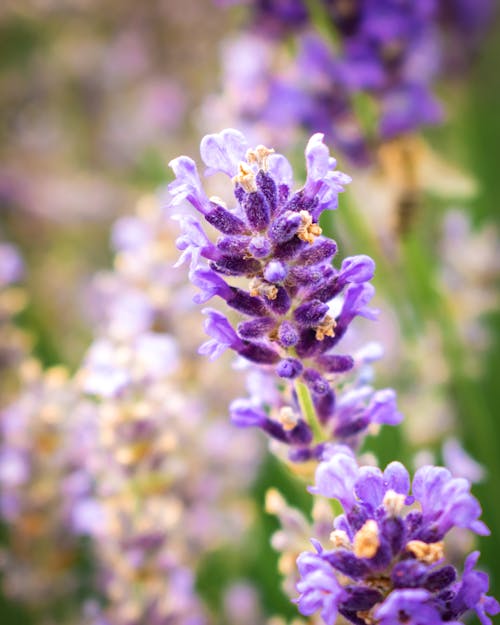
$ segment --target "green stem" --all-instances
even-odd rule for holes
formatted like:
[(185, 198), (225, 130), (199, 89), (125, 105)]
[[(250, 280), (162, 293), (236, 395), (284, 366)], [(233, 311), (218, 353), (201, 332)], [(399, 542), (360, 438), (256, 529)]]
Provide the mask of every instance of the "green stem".
[(303, 415), (306, 421), (312, 429), (314, 436), (314, 441), (319, 442), (324, 439), (324, 433), (321, 425), (317, 417), (316, 411), (308, 388), (304, 383), (297, 381), (295, 383), (295, 388), (300, 408)]
[(312, 23), (319, 33), (321, 33), (326, 39), (330, 41), (334, 48), (338, 48), (339, 42), (339, 35), (327, 10), (323, 2), (316, 0), (306, 0), (305, 4), (309, 13), (310, 19)]

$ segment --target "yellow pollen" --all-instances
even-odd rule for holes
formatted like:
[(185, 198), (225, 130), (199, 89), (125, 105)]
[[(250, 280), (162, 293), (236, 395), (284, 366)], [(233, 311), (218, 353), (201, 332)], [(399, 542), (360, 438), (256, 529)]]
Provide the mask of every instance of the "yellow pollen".
[(298, 420), (297, 416), (294, 412), (291, 407), (287, 406), (283, 406), (280, 410), (277, 420), (283, 427), (287, 431), (292, 430), (297, 424)]
[(249, 286), (250, 296), (256, 297), (261, 295), (265, 296), (268, 300), (273, 300), (277, 298), (278, 289), (275, 285), (268, 283), (257, 277), (255, 277), (250, 281)]
[(24, 362), (20, 365), (19, 373), (21, 378), (24, 383), (29, 383), (33, 382), (38, 379), (41, 375), (41, 366), (39, 362), (34, 359), (29, 359)]
[(243, 187), (246, 192), (253, 192), (257, 190), (254, 172), (250, 169), (246, 163), (240, 162), (238, 174), (233, 178), (233, 182), (238, 183)]
[(322, 233), (322, 229), (317, 223), (313, 223), (311, 214), (307, 210), (303, 210), (299, 212), (302, 222), (298, 230), (297, 234), (300, 239), (310, 244), (313, 244), (317, 236), (318, 236)]
[(283, 510), (286, 505), (286, 503), (283, 497), (277, 489), (271, 488), (267, 490), (265, 497), (265, 511), (269, 514), (279, 514)]
[(281, 574), (285, 576), (288, 576), (295, 572), (296, 568), (297, 553), (286, 552), (281, 555), (278, 561), (278, 569)]
[(356, 534), (353, 541), (354, 553), (358, 558), (370, 558), (374, 557), (379, 547), (380, 543), (377, 523), (373, 520), (368, 520)]
[(365, 625), (374, 625), (376, 622), (376, 620), (373, 613), (373, 607), (372, 609), (365, 611), (357, 611), (356, 614), (359, 617), (367, 624)]
[(405, 500), (405, 496), (396, 492), (393, 490), (388, 490), (385, 495), (383, 501), (384, 506), (391, 516), (395, 516), (399, 515), (403, 508)]
[(322, 322), (316, 327), (316, 340), (322, 341), (326, 336), (331, 337), (335, 336), (336, 321), (330, 315), (326, 315)]
[(256, 163), (260, 169), (264, 171), (268, 171), (268, 157), (274, 153), (274, 149), (270, 149), (263, 145), (259, 145), (254, 149), (249, 149), (246, 154), (247, 161), (251, 164)]
[(351, 549), (351, 544), (347, 534), (344, 530), (333, 530), (330, 535), (330, 540), (333, 544), (335, 548), (346, 548)]
[(444, 545), (442, 541), (434, 543), (427, 543), (417, 540), (412, 540), (407, 543), (406, 550), (412, 553), (417, 559), (429, 564), (435, 563), (444, 557)]

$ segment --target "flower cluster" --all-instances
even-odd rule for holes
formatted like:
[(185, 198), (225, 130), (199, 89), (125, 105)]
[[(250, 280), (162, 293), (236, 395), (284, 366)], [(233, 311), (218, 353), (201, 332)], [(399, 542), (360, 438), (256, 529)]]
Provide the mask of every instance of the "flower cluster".
[[(381, 425), (398, 425), (403, 418), (397, 407), (395, 392), (389, 388), (377, 390), (372, 386), (373, 373), (371, 363), (380, 356), (380, 345), (371, 343), (353, 353), (353, 368), (344, 374), (333, 378), (336, 388), (327, 394), (318, 396), (311, 388), (314, 412), (318, 419), (313, 437), (300, 415), (307, 411), (306, 406), (298, 400), (294, 387), (281, 385), (277, 386), (275, 376), (270, 372), (251, 370), (247, 376), (248, 397), (235, 399), (230, 405), (231, 422), (240, 427), (259, 427), (269, 435), (273, 442), (273, 452), (282, 458), (296, 462), (319, 461), (322, 457), (326, 446), (330, 440), (341, 441), (354, 449), (359, 449), (367, 433), (376, 433)], [(297, 434), (305, 431), (308, 437), (302, 437)]]
[(488, 589), (488, 576), (474, 568), (480, 553), (474, 552), (467, 557), (461, 580), (454, 567), (445, 561), (443, 540), (454, 527), (466, 528), (480, 535), (490, 533), (479, 519), (481, 508), (469, 491), (470, 487), (466, 480), (454, 477), (444, 468), (429, 466), (421, 467), (415, 474), (410, 495), (410, 480), (407, 470), (398, 462), (390, 463), (384, 472), (374, 466), (359, 467), (350, 450), (339, 447), (317, 467), (315, 486), (310, 491), (323, 496), (338, 499), (345, 512), (336, 518), (330, 538), (335, 548), (326, 551), (318, 541), (312, 540), (317, 553), (303, 552), (297, 560), (301, 579), (297, 586), (299, 611), (308, 616), (321, 609), (322, 618), (327, 625), (334, 625), (338, 613), (357, 625), (372, 623), (391, 625), (402, 623), (417, 625), (456, 622), (470, 610), (475, 610), (484, 625), (492, 623), (486, 614), (497, 614), (500, 610), (499, 602), (485, 594)]
[[(187, 200), (220, 235), (214, 244), (191, 212), (177, 217), (184, 231), (176, 243), (182, 254), (178, 264), (189, 260), (191, 281), (202, 290), (194, 298), (199, 304), (217, 296), (246, 318), (234, 328), (227, 316), (215, 309), (206, 309), (205, 329), (212, 338), (199, 349), (213, 360), (229, 347), (249, 363), (249, 400), (236, 399), (231, 406), (232, 421), (240, 426), (258, 426), (276, 440), (292, 447), (287, 457), (294, 461), (315, 460), (316, 484), (308, 490), (316, 496), (339, 500), (345, 513), (336, 517), (330, 537), (335, 548), (326, 551), (318, 540), (312, 539), (317, 553), (304, 552), (298, 556), (298, 607), (307, 617), (319, 612), (326, 625), (335, 624), (338, 614), (356, 625), (436, 624), (457, 622), (474, 609), (484, 624), (490, 624), (489, 614), (500, 612), (500, 605), (488, 595), (488, 576), (474, 568), (480, 553), (469, 554), (461, 577), (445, 557), (444, 540), (454, 528), (486, 536), (490, 532), (480, 520), (481, 509), (466, 479), (453, 476), (446, 468), (422, 466), (414, 476), (411, 495), (409, 472), (398, 462), (391, 463), (383, 472), (375, 466), (361, 466), (354, 453), (367, 429), (378, 423), (399, 423), (393, 390), (374, 391), (369, 384), (369, 365), (379, 354), (372, 344), (352, 354), (336, 353), (337, 344), (356, 315), (375, 317), (367, 306), (372, 294), (373, 261), (364, 255), (345, 259), (338, 270), (331, 265), (337, 245), (322, 234), (318, 221), (323, 210), (337, 207), (338, 194), (350, 179), (337, 171), (320, 134), (313, 135), (306, 148), (306, 183), (293, 192), (291, 168), (285, 158), (262, 146), (250, 149), (241, 133), (229, 129), (202, 139), (201, 154), (210, 174), (221, 172), (233, 178), (236, 206), (230, 209), (222, 199), (205, 195), (194, 161), (182, 156), (170, 162), (177, 179), (168, 186), (175, 206)], [(279, 515), (283, 528), (274, 538), (288, 592), (297, 579), (291, 562), (309, 530), (325, 537), (325, 508), (316, 506), (313, 529), (299, 512), (287, 506), (277, 491), (269, 492), (266, 509)]]
[(322, 235), (319, 219), (323, 211), (338, 208), (338, 195), (351, 178), (337, 170), (320, 133), (312, 136), (306, 148), (307, 180), (302, 188), (294, 191), (291, 166), (284, 157), (263, 146), (250, 149), (243, 135), (235, 130), (225, 130), (219, 134), (207, 135), (201, 142), (201, 154), (210, 174), (221, 172), (233, 178), (236, 207), (230, 209), (217, 197), (208, 198), (203, 189), (194, 161), (184, 155), (170, 162), (177, 179), (168, 186), (175, 205), (187, 200), (221, 236), (212, 243), (197, 218), (190, 214), (178, 216), (184, 232), (176, 243), (183, 253), (179, 262), (190, 260), (190, 280), (202, 290), (194, 299), (202, 304), (216, 295), (246, 318), (234, 329), (226, 315), (212, 308), (206, 309), (205, 329), (211, 338), (199, 350), (213, 359), (229, 348), (245, 359), (273, 373), (289, 393), (287, 401), (277, 406), (277, 419), (270, 418), (262, 407), (245, 402), (232, 406), (233, 418), (240, 426), (257, 425), (279, 440), (307, 451), (297, 456), (306, 460), (318, 453), (321, 447), (310, 450), (310, 446), (325, 442), (325, 433), (314, 431), (304, 403), (310, 396), (319, 421), (318, 428), (325, 426), (329, 437), (348, 441), (368, 428), (373, 423), (397, 423), (400, 419), (391, 390), (376, 394), (362, 385), (336, 401), (335, 386), (341, 376), (361, 367), (351, 355), (337, 352), (337, 346), (355, 317), (361, 316), (373, 319), (377, 313), (367, 306), (375, 290), (370, 283), (374, 270), (373, 260), (363, 255), (345, 258), (338, 269), (331, 266), (338, 247), (333, 240)]
[[(197, 336), (196, 321), (188, 311), (194, 307), (186, 296), (184, 307), (179, 272), (173, 270), (171, 220), (155, 197), (142, 198), (135, 215), (118, 220), (112, 233), (116, 254), (114, 271), (98, 275), (93, 301), (98, 314), (98, 332), (76, 377), (93, 410), (85, 417), (89, 443), (82, 471), (94, 485), (73, 507), (73, 524), (78, 532), (91, 536), (99, 583), (106, 605), (88, 604), (88, 622), (119, 624), (145, 622), (157, 625), (176, 623), (202, 624), (207, 621), (194, 586), (194, 569), (201, 554), (240, 536), (252, 514), (242, 493), (251, 478), (260, 453), (252, 438), (231, 432), (231, 426), (219, 418), (220, 407), (214, 400), (224, 401), (224, 393), (204, 393), (204, 387), (214, 385), (199, 372), (187, 339), (181, 346), (175, 337), (186, 334)], [(198, 386), (187, 384), (194, 377)]]
[[(442, 117), (441, 107), (434, 95), (434, 83), (438, 75), (464, 62), (459, 62), (484, 30), (491, 7), (489, 0), (478, 3), (429, 1), (421, 2), (334, 0), (309, 3), (298, 0), (286, 2), (259, 2), (251, 2), (253, 27), (250, 37), (245, 36), (233, 46), (241, 50), (237, 58), (244, 59), (241, 48), (254, 49), (261, 38), (268, 40), (265, 45), (275, 52), (248, 56), (240, 65), (239, 74), (246, 74), (251, 66), (252, 84), (259, 87), (250, 98), (234, 99), (234, 73), (225, 71), (224, 86), (227, 97), (232, 98), (238, 121), (284, 128), (292, 126), (323, 132), (349, 157), (358, 164), (366, 164), (370, 159), (373, 140), (383, 141), (440, 121)], [(287, 60), (280, 43), (294, 36), (296, 54)]]
[(4, 591), (10, 598), (20, 600), (36, 612), (48, 615), (65, 606), (70, 610), (81, 588), (76, 570), (79, 554), (79, 543), (70, 528), (74, 498), (72, 477), (79, 458), (78, 447), (70, 443), (78, 438), (74, 434), (79, 396), (69, 380), (68, 374), (62, 367), (55, 367), (43, 372), (37, 361), (25, 360), (17, 372), (23, 387), (19, 395), (0, 411), (1, 444), (0, 449), (0, 483), (2, 492), (0, 500), (0, 513), (8, 531), (2, 564)]
[(21, 278), (24, 270), (22, 258), (15, 246), (6, 242), (0, 242), (0, 406), (6, 403), (17, 387), (18, 379), (17, 371), (26, 354), (29, 350), (30, 342), (28, 335), (13, 323), (15, 316), (23, 310), (26, 300), (24, 291), (15, 285)]

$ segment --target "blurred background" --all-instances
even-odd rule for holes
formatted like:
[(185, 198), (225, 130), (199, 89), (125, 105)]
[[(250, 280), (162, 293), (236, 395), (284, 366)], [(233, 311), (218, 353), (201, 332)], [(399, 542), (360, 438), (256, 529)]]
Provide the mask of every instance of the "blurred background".
[[(166, 163), (177, 154), (197, 154), (200, 135), (218, 130), (224, 113), (212, 116), (218, 127), (211, 127), (206, 98), (220, 91), (221, 42), (240, 27), (241, 12), (224, 11), (207, 0), (155, 0), (147, 3), (128, 0), (5, 0), (0, 7), (0, 239), (16, 246), (25, 262), (22, 284), (27, 303), (15, 311), (15, 325), (25, 334), (30, 348), (45, 367), (62, 363), (75, 371), (92, 337), (93, 313), (89, 288), (94, 272), (110, 267), (112, 256), (109, 243), (111, 224), (121, 216), (131, 214), (138, 199), (172, 179)], [(445, 432), (460, 437), (467, 452), (485, 467), (485, 479), (474, 487), (493, 537), (481, 539), (482, 564), (492, 575), (493, 594), (500, 596), (500, 418), (500, 315), (497, 304), (500, 251), (496, 231), (500, 227), (498, 162), (500, 134), (500, 27), (495, 17), (481, 42), (466, 78), (441, 88), (440, 95), (448, 112), (445, 123), (425, 132), (425, 143), (440, 155), (423, 172), (423, 201), (404, 234), (400, 278), (386, 276), (382, 269), (394, 263), (390, 250), (362, 225), (366, 212), (324, 226), (336, 235), (342, 254), (374, 253), (379, 269), (375, 284), (387, 296), (379, 302), (383, 319), (374, 338), (388, 337), (388, 361), (380, 364), (379, 379), (401, 392), (404, 412), (413, 413), (404, 432), (386, 431), (368, 444), (383, 464), (397, 458), (412, 463), (416, 455), (433, 453), (441, 461), (440, 445), (427, 432), (442, 418)], [(268, 514), (258, 513), (240, 553), (216, 550), (200, 559), (197, 588), (216, 613), (223, 596), (221, 590), (234, 578), (244, 577), (256, 584), (266, 614), (295, 614), (281, 590), (274, 552), (268, 544), (277, 523)], [(307, 508), (307, 497), (270, 456), (260, 468), (250, 494), (260, 510), (267, 486), (278, 485), (300, 505)], [(0, 604), (0, 623), (8, 625), (43, 622), (34, 610), (26, 611), (20, 603), (4, 596)], [(480, 328), (435, 340), (435, 323), (441, 332), (448, 311), (480, 319)], [(426, 280), (427, 262), (439, 273), (439, 262), (447, 285), (446, 309)], [(367, 204), (362, 184), (346, 198), (344, 207)], [(440, 417), (426, 404), (425, 397), (447, 397)], [(459, 199), (434, 192), (448, 186), (465, 188)], [(355, 175), (348, 161), (340, 157), (340, 168)], [(425, 317), (425, 323), (404, 323), (405, 319)], [(384, 187), (380, 195), (390, 204), (391, 194)], [(87, 570), (84, 556), (79, 566), (83, 579)], [(440, 249), (439, 254), (423, 254), (421, 250)]]

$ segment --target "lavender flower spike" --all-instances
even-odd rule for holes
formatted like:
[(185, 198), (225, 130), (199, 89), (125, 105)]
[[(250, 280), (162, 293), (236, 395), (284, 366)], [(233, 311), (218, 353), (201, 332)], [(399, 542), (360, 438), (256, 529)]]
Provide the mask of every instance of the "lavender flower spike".
[[(295, 447), (291, 457), (298, 459), (320, 458), (323, 444), (334, 439), (356, 447), (372, 424), (398, 423), (400, 419), (392, 391), (374, 395), (373, 389), (359, 388), (356, 377), (362, 363), (349, 355), (337, 352), (338, 345), (355, 317), (375, 318), (376, 313), (368, 305), (375, 291), (370, 282), (375, 269), (374, 261), (364, 254), (345, 258), (338, 269), (331, 262), (337, 252), (337, 243), (322, 235), (319, 219), (323, 211), (337, 208), (339, 195), (351, 178), (337, 169), (320, 132), (312, 136), (305, 149), (307, 177), (304, 185), (294, 191), (292, 170), (285, 157), (262, 145), (249, 149), (245, 136), (235, 130), (230, 129), (202, 138), (201, 155), (208, 168), (206, 174), (223, 173), (230, 177), (236, 204), (231, 208), (217, 198), (206, 199), (194, 161), (183, 156), (170, 162), (177, 178), (169, 186), (175, 207), (185, 199), (220, 235), (214, 243), (209, 240), (200, 221), (191, 213), (175, 217), (184, 229), (176, 244), (182, 253), (179, 262), (190, 260), (190, 280), (202, 290), (194, 299), (199, 304), (217, 295), (244, 318), (234, 329), (224, 315), (210, 308), (205, 327), (211, 338), (199, 351), (213, 359), (229, 348), (247, 360), (260, 366), (287, 390), (275, 407), (276, 415), (252, 421), (275, 439)], [(344, 375), (350, 375), (352, 393), (336, 399), (337, 380)], [(297, 391), (301, 388), (309, 395), (319, 424), (313, 424), (311, 415), (305, 414), (304, 397)]]
[(330, 538), (334, 548), (326, 551), (317, 540), (312, 540), (317, 553), (303, 552), (297, 562), (301, 579), (297, 585), (299, 610), (307, 616), (319, 610), (326, 625), (333, 623), (338, 613), (354, 625), (398, 625), (402, 623), (414, 625), (458, 624), (469, 611), (475, 611), (484, 625), (491, 625), (488, 615), (500, 613), (500, 604), (493, 598), (486, 595), (489, 584), (488, 575), (474, 569), (480, 553), (474, 552), (466, 560), (461, 580), (454, 566), (446, 563), (443, 539), (453, 527), (467, 528), (479, 534), (489, 533), (486, 527), (479, 519), (481, 509), (466, 480), (452, 477), (446, 469), (430, 466), (419, 469), (415, 474), (411, 495), (409, 474), (402, 464), (393, 461), (384, 471), (372, 466), (359, 467), (352, 452), (347, 447), (336, 447), (316, 471), (316, 484), (312, 492), (341, 501), (345, 514), (336, 517)]

